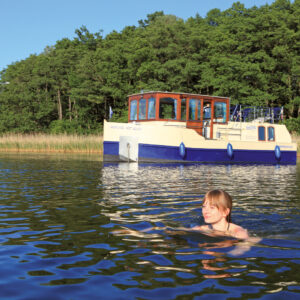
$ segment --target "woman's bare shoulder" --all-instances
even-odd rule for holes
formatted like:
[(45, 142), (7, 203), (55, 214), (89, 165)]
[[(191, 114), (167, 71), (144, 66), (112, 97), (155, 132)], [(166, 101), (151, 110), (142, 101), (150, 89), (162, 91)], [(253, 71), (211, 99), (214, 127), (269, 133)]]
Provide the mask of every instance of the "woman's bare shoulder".
[(242, 239), (248, 239), (249, 237), (247, 229), (245, 229), (242, 227), (238, 225), (231, 223), (230, 226), (230, 232), (235, 238)]

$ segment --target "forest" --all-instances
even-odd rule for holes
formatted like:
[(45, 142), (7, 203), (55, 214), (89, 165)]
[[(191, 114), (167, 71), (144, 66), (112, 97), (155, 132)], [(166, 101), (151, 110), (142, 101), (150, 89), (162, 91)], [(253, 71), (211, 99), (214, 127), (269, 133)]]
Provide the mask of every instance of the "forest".
[(32, 55), (25, 59), (11, 64), (0, 72), (0, 134), (13, 133), (67, 133), (84, 134), (101, 133), (103, 121), (109, 114), (109, 106), (114, 111), (112, 121), (127, 121), (127, 95), (142, 91), (154, 90), (182, 92), (231, 97), (231, 104), (236, 104), (275, 107), (284, 107), (284, 120), (289, 130), (300, 134), (300, 17), (300, 0), (276, 0), (272, 4), (259, 7), (246, 8), (242, 3), (236, 2), (228, 9), (223, 11), (216, 9), (210, 10), (204, 18), (198, 14), (185, 20), (159, 11), (147, 15), (146, 19), (138, 21), (138, 26), (127, 26), (119, 32), (113, 31), (104, 37), (102, 31), (92, 33), (84, 26), (75, 30), (74, 39), (65, 38), (57, 41), (55, 45), (47, 46), (42, 53)]

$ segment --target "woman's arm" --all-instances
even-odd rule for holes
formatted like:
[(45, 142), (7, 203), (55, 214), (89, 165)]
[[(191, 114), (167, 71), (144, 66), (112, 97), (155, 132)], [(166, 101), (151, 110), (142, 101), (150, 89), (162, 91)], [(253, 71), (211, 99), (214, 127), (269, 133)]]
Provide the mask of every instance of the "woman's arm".
[(207, 225), (203, 225), (199, 226), (195, 226), (191, 228), (190, 229), (190, 230), (201, 231), (205, 231), (209, 228), (208, 227)]

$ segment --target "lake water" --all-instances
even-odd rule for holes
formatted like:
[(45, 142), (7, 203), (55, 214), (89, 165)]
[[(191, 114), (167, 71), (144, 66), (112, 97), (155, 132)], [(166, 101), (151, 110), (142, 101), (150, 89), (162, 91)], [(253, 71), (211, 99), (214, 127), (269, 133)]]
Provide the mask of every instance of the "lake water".
[[(0, 299), (199, 299), (273, 299), (300, 298), (300, 165), (293, 166), (235, 165), (197, 165), (183, 166), (120, 164), (104, 166), (97, 156), (35, 155), (0, 154), (0, 277)], [(252, 236), (263, 238), (256, 244), (244, 244), (228, 238), (215, 238), (196, 233), (175, 231), (170, 229), (182, 226), (188, 227), (203, 223), (200, 205), (206, 191), (213, 188), (226, 189), (234, 198), (233, 221), (247, 228)]]

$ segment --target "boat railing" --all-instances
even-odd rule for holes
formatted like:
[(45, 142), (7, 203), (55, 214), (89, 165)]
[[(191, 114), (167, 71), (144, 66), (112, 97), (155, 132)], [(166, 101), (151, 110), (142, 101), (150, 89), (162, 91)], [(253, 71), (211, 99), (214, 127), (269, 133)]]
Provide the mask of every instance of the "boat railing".
[(277, 123), (283, 119), (283, 107), (259, 107), (249, 106), (243, 107), (240, 105), (234, 105), (236, 106), (231, 106), (230, 120), (236, 122), (262, 122)]

